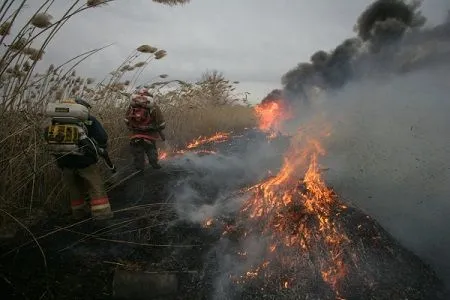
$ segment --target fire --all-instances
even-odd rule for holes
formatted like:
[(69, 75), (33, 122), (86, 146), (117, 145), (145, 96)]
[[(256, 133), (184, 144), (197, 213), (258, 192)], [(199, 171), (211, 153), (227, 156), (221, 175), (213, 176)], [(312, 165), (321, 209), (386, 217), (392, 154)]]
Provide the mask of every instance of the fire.
[(291, 118), (292, 116), (288, 111), (288, 106), (283, 100), (279, 100), (272, 101), (261, 103), (255, 106), (255, 112), (258, 118), (259, 124), (259, 129), (265, 132), (278, 132), (282, 130), (281, 126), (283, 122)]
[(201, 136), (196, 139), (188, 144), (185, 148), (190, 149), (196, 148), (204, 144), (212, 142), (218, 143), (216, 142), (223, 142), (229, 139), (230, 137), (230, 133), (227, 133), (219, 132), (210, 137), (203, 137)]
[(209, 218), (207, 219), (203, 222), (203, 226), (204, 228), (211, 227), (213, 224), (214, 219), (213, 218)]
[[(340, 285), (347, 273), (347, 269), (342, 250), (349, 242), (345, 232), (340, 230), (333, 220), (339, 213), (347, 208), (338, 201), (332, 189), (327, 187), (321, 175), (322, 170), (318, 163), (318, 158), (324, 155), (325, 151), (318, 140), (329, 135), (328, 131), (319, 132), (313, 127), (314, 134), (307, 134), (305, 130), (301, 132), (291, 140), (291, 147), (285, 157), (283, 166), (277, 175), (266, 180), (250, 188), (250, 198), (244, 203), (239, 216), (240, 221), (244, 224), (247, 229), (246, 235), (253, 234), (261, 235), (269, 240), (265, 255), (273, 265), (278, 265), (277, 269), (282, 270), (302, 269), (307, 267), (299, 262), (299, 258), (309, 255), (323, 280), (336, 292), (336, 298), (340, 297)], [(266, 262), (250, 272), (264, 272), (264, 277), (271, 276), (271, 270)], [(292, 285), (286, 281), (282, 281), (280, 285), (286, 288)]]
[(158, 154), (160, 160), (166, 160), (170, 158), (182, 155), (188, 152), (198, 153), (198, 155), (217, 154), (217, 152), (213, 150), (207, 150), (203, 149), (194, 151), (194, 149), (199, 147), (204, 144), (213, 142), (218, 143), (223, 142), (229, 139), (231, 133), (217, 133), (212, 136), (208, 137), (200, 137), (188, 143), (185, 149), (174, 149), (171, 151), (165, 151), (158, 147)]
[(167, 159), (168, 155), (168, 152), (164, 151), (163, 151), (160, 149), (158, 149), (159, 158), (160, 160), (164, 160)]

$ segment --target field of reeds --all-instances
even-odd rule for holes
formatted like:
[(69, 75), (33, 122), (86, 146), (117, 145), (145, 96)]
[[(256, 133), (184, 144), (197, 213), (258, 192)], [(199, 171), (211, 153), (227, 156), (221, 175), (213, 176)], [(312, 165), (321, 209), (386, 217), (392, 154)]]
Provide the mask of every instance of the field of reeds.
[[(26, 224), (51, 213), (60, 212), (68, 201), (66, 191), (53, 157), (46, 153), (42, 136), (42, 127), (47, 121), (43, 113), (48, 103), (76, 96), (82, 97), (93, 105), (93, 112), (103, 123), (109, 135), (109, 150), (111, 157), (119, 166), (129, 161), (127, 131), (123, 119), (130, 93), (139, 85), (149, 88), (164, 114), (167, 125), (165, 132), (168, 141), (163, 146), (180, 149), (189, 141), (201, 135), (210, 135), (220, 131), (238, 131), (255, 125), (253, 110), (247, 102), (245, 93), (240, 95), (234, 91), (238, 82), (227, 81), (221, 73), (214, 71), (205, 72), (197, 82), (187, 82), (171, 78), (168, 74), (153, 74), (153, 79), (146, 79), (143, 72), (151, 64), (166, 58), (167, 52), (147, 44), (137, 45), (123, 61), (118, 62), (115, 70), (105, 70), (105, 78), (90, 78), (77, 74), (77, 67), (102, 51), (105, 47), (82, 53), (59, 66), (49, 65), (44, 72), (36, 72), (37, 66), (45, 55), (47, 47), (54, 36), (63, 29), (65, 23), (87, 9), (95, 8), (110, 1), (73, 1), (71, 8), (58, 18), (51, 15), (53, 1), (43, 0), (41, 6), (22, 24), (17, 21), (27, 1), (4, 0), (0, 6), (0, 88), (1, 92), (0, 111), (1, 115), (0, 148), (0, 228), (4, 229), (13, 220), (12, 215)], [(188, 1), (153, 1), (170, 5), (181, 4)]]

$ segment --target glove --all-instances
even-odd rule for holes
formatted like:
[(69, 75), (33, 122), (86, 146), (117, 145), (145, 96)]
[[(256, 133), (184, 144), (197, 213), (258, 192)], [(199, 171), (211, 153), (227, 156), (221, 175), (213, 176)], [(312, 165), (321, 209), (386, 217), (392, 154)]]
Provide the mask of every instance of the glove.
[(106, 150), (105, 148), (99, 146), (97, 150), (98, 150), (99, 155), (102, 156), (105, 154)]
[(92, 142), (92, 141), (87, 138), (84, 138), (80, 139), (78, 144), (81, 150), (86, 156), (94, 158), (97, 160), (98, 149), (95, 149), (99, 147), (96, 147)]

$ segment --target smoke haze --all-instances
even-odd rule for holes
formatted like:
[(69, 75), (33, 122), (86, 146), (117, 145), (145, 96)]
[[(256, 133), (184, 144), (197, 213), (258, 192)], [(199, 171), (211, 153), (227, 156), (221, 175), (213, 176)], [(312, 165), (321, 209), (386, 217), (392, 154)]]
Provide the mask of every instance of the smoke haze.
[(450, 122), (448, 114), (450, 110), (450, 85), (448, 79), (450, 65), (437, 68), (421, 70), (401, 77), (395, 76), (389, 79), (351, 84), (331, 97), (323, 109), (327, 111), (333, 130), (330, 139), (326, 141), (327, 154), (323, 162), (330, 169), (326, 176), (327, 180), (343, 198), (361, 208), (376, 219), (405, 246), (433, 265), (434, 269), (450, 283), (450, 263), (447, 256), (450, 251), (450, 222), (447, 214), (450, 208), (450, 160), (450, 141), (448, 137)]
[(198, 156), (194, 154), (187, 154), (171, 163), (189, 171), (184, 178), (173, 183), (174, 188), (172, 194), (174, 198), (178, 216), (182, 220), (198, 224), (202, 224), (205, 220), (231, 214), (241, 207), (243, 199), (236, 194), (244, 186), (254, 183), (268, 176), (268, 171), (278, 168), (281, 164), (281, 156), (283, 151), (278, 145), (268, 142), (264, 134), (248, 135), (233, 140), (238, 149), (233, 149), (232, 145), (225, 144), (218, 147), (226, 147), (228, 153), (224, 155), (219, 153), (214, 155)]
[[(272, 101), (280, 98), (287, 99), (297, 113), (297, 119), (286, 126), (292, 134), (302, 125), (307, 125), (317, 117), (324, 118), (331, 127), (331, 136), (323, 141), (327, 154), (320, 163), (329, 168), (325, 175), (326, 180), (344, 200), (360, 208), (373, 217), (398, 240), (432, 266), (450, 287), (450, 222), (447, 213), (450, 209), (450, 140), (448, 134), (450, 127), (450, 76), (450, 24), (446, 23), (433, 28), (421, 29), (424, 23), (418, 5), (406, 5), (399, 1), (380, 0), (368, 7), (357, 22), (357, 37), (341, 42), (332, 52), (318, 51), (311, 56), (311, 61), (299, 64), (282, 77), (283, 89), (273, 91), (263, 101)], [(200, 224), (207, 218), (230, 214), (238, 209), (243, 199), (230, 197), (230, 192), (257, 181), (267, 174), (267, 169), (276, 169), (281, 164), (280, 149), (262, 140), (250, 147), (227, 156), (185, 157), (176, 162), (182, 165), (189, 164), (192, 171), (185, 179), (175, 184), (174, 194), (177, 211), (181, 219)], [(227, 247), (221, 244), (215, 250), (223, 273), (244, 271), (246, 267), (233, 260), (223, 249)], [(265, 241), (249, 239), (248, 243), (249, 262), (257, 260)], [(217, 295), (225, 295), (227, 278), (219, 276), (217, 280)]]
[[(296, 122), (288, 126), (292, 130), (324, 115), (332, 130), (332, 136), (325, 141), (327, 154), (321, 163), (330, 168), (326, 175), (327, 182), (347, 201), (359, 207), (375, 218), (398, 240), (432, 266), (450, 287), (450, 262), (447, 257), (450, 252), (450, 222), (447, 213), (450, 208), (450, 161), (450, 142), (448, 135), (450, 128), (450, 76), (450, 21), (433, 28), (419, 29), (425, 21), (421, 16), (418, 4), (410, 7), (409, 13), (402, 1), (380, 1), (374, 2), (362, 15), (357, 24), (358, 36), (345, 41), (330, 53), (319, 51), (312, 55), (311, 62), (301, 63), (282, 77), (283, 95), (298, 110)], [(264, 101), (269, 101), (281, 92), (275, 89)]]

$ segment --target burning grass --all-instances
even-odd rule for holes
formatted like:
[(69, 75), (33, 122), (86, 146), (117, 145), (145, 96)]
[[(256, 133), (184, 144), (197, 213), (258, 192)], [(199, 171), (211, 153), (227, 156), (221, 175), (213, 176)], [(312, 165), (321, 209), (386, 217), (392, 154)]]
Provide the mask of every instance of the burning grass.
[[(398, 244), (373, 220), (356, 209), (347, 206), (325, 182), (321, 174), (320, 157), (326, 154), (321, 144), (331, 133), (320, 121), (310, 128), (304, 128), (291, 139), (291, 145), (285, 156), (283, 166), (277, 174), (243, 191), (248, 196), (239, 212), (235, 221), (224, 223), (223, 239), (229, 242), (221, 243), (217, 252), (234, 253), (235, 267), (225, 267), (226, 279), (222, 279), (218, 293), (222, 296), (227, 294), (244, 299), (251, 299), (261, 297), (283, 297), (287, 299), (401, 299), (405, 298), (424, 299), (432, 293), (436, 299), (441, 299), (441, 286), (435, 274), (427, 269), (420, 260), (409, 253)], [(206, 228), (213, 226), (215, 221), (208, 218), (202, 225)]]
[(269, 101), (264, 101), (259, 104), (255, 107), (255, 112), (259, 122), (259, 129), (265, 132), (278, 132), (282, 131), (282, 124), (294, 116), (290, 113), (288, 104), (281, 98), (273, 99)]
[(251, 128), (256, 127), (257, 123), (252, 107), (232, 105), (223, 105), (219, 106), (208, 106), (195, 109), (187, 109), (183, 111), (179, 108), (172, 110), (168, 110), (165, 114), (170, 122), (169, 128), (167, 131), (169, 135), (169, 140), (173, 141), (173, 145), (179, 148), (193, 148), (193, 145), (189, 145), (195, 138), (197, 144), (199, 139), (207, 139), (216, 135), (218, 133), (222, 134), (219, 139), (225, 139), (229, 136), (230, 132), (238, 133), (247, 128)]
[(196, 139), (187, 145), (186, 149), (193, 149), (198, 147), (204, 144), (212, 142), (219, 142), (228, 140), (230, 137), (229, 133), (225, 133), (217, 132), (217, 133), (210, 137), (205, 137), (201, 136)]
[[(53, 260), (50, 265), (52, 277), (50, 283), (58, 296), (68, 292), (55, 283), (56, 274), (66, 273), (75, 274), (64, 281), (71, 295), (85, 292), (84, 283), (82, 291), (71, 283), (91, 275), (86, 286), (97, 285), (92, 289), (96, 294), (101, 286), (106, 294), (110, 293), (108, 280), (99, 280), (98, 274), (113, 274), (109, 262), (114, 262), (117, 268), (128, 268), (130, 264), (118, 266), (122, 260), (145, 263), (139, 267), (140, 271), (195, 270), (201, 277), (184, 281), (179, 296), (195, 299), (423, 299), (442, 299), (440, 282), (429, 268), (414, 256), (402, 248), (373, 220), (355, 209), (344, 205), (330, 187), (321, 178), (319, 161), (324, 152), (319, 142), (329, 131), (323, 130), (324, 134), (312, 135), (301, 134), (291, 139), (292, 147), (286, 154), (284, 166), (279, 173), (241, 191), (244, 195), (241, 210), (223, 220), (206, 218), (202, 227), (179, 221), (173, 203), (152, 203), (174, 193), (175, 182), (192, 179), (192, 186), (205, 191), (205, 199), (213, 199), (218, 190), (226, 192), (222, 181), (216, 186), (206, 179), (204, 171), (193, 168), (181, 169), (174, 164), (158, 173), (149, 173), (147, 177), (130, 181), (124, 188), (114, 190), (113, 196), (126, 206), (111, 225), (97, 230), (70, 228), (58, 237), (45, 239), (51, 244), (46, 247), (47, 254), (67, 248), (74, 249), (65, 255), (48, 255)], [(225, 141), (212, 137), (213, 141), (184, 151), (198, 151), (204, 147), (221, 148), (237, 140), (244, 142), (249, 140), (232, 135)], [(39, 276), (33, 276), (36, 291), (45, 289), (45, 284)], [(26, 285), (20, 272), (12, 271), (15, 284)], [(25, 264), (18, 259), (19, 264), (7, 264), (11, 270), (19, 270)], [(69, 232), (79, 234), (75, 242), (66, 240)], [(27, 273), (36, 273), (37, 266), (35, 262), (32, 269), (25, 268)], [(239, 196), (232, 192), (226, 203)], [(148, 201), (133, 208), (129, 204)], [(82, 269), (72, 262), (81, 262)], [(36, 293), (31, 288), (26, 294)], [(249, 130), (244, 135), (253, 136)], [(63, 260), (63, 271), (59, 260)]]
[[(314, 255), (314, 265), (320, 267), (317, 271), (323, 282), (327, 283), (331, 289), (336, 291), (336, 296), (340, 297), (339, 285), (347, 273), (347, 269), (342, 256), (342, 250), (350, 240), (346, 235), (332, 219), (347, 207), (338, 202), (333, 191), (326, 186), (320, 176), (317, 161), (317, 156), (324, 153), (318, 141), (305, 137), (298, 140), (293, 146), (285, 158), (284, 166), (278, 174), (250, 188), (251, 198), (245, 202), (240, 214), (238, 223), (244, 224), (245, 228), (244, 236), (262, 236), (267, 247), (264, 256), (266, 260), (246, 272), (244, 276), (240, 276), (238, 282), (243, 282), (261, 275), (270, 282), (274, 276), (282, 275), (284, 278), (281, 286), (286, 288), (293, 285), (298, 280), (289, 270), (296, 272), (307, 267), (302, 261), (307, 256)], [(272, 274), (272, 263), (277, 270), (287, 270), (282, 274)], [(303, 172), (303, 178), (299, 178)]]

